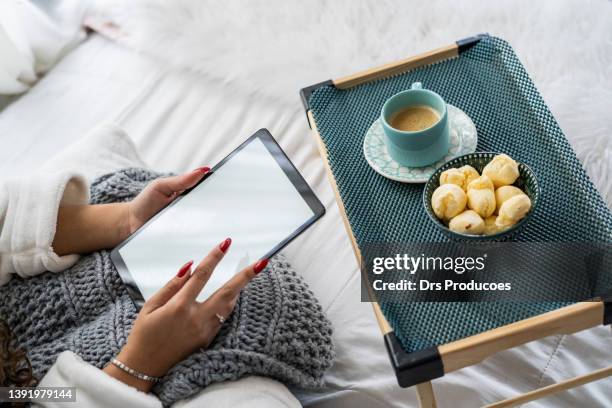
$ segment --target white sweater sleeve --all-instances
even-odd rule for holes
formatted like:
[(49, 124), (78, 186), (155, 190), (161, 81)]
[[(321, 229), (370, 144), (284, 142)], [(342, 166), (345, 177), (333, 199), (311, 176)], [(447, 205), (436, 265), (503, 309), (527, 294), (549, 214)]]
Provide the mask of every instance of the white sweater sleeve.
[[(60, 354), (56, 362), (39, 383), (38, 387), (74, 387), (76, 391), (76, 403), (70, 403), (69, 406), (94, 408), (111, 407), (138, 408), (158, 408), (162, 406), (161, 402), (152, 394), (146, 394), (109, 376), (101, 370), (88, 364), (72, 352), (67, 351)], [(251, 376), (235, 381), (229, 381), (211, 385), (190, 398), (173, 404), (173, 408), (225, 407), (242, 408), (297, 408), (301, 407), (300, 403), (282, 383), (263, 377)], [(67, 406), (65, 402), (39, 402), (33, 406), (48, 408), (61, 408)]]
[(132, 408), (161, 408), (161, 402), (153, 395), (144, 393), (117, 380), (108, 375), (101, 370), (85, 362), (72, 352), (67, 351), (60, 354), (55, 363), (39, 383), (38, 387), (76, 387), (76, 403), (56, 402), (39, 402), (33, 406), (49, 408), (81, 407), (96, 408), (117, 407)]
[(77, 255), (57, 256), (51, 247), (56, 229), (59, 205), (84, 204), (89, 201), (89, 190), (87, 181), (79, 174), (69, 171), (61, 171), (50, 173), (37, 173), (21, 179), (6, 180), (0, 184), (0, 286), (8, 282), (11, 273), (15, 273), (23, 277), (28, 277), (47, 271), (59, 272), (67, 268), (79, 259)]

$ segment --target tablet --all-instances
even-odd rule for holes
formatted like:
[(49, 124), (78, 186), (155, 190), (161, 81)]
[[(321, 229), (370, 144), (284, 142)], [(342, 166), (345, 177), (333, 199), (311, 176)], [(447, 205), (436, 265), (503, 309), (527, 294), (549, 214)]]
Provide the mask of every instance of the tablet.
[(197, 299), (202, 302), (223, 285), (237, 272), (257, 260), (271, 257), (323, 215), (326, 210), (306, 182), (268, 131), (262, 128), (220, 162), (195, 186), (181, 195), (112, 251), (111, 258), (136, 305), (140, 306), (170, 280), (180, 267), (192, 259), (196, 264), (214, 247), (228, 237), (232, 238), (232, 244), (224, 259), (217, 267)]

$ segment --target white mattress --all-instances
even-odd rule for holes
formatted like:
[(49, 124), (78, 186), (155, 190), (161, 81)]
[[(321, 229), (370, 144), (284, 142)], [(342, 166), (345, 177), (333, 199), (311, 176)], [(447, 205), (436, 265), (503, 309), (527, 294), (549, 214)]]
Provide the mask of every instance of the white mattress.
[[(338, 360), (327, 376), (327, 389), (317, 393), (296, 391), (304, 405), (320, 407), (403, 407), (416, 405), (415, 390), (398, 388), (370, 304), (360, 302), (359, 271), (335, 201), (296, 93), (296, 104), (290, 105), (243, 92), (237, 84), (219, 83), (204, 75), (168, 69), (164, 64), (134, 53), (94, 35), (69, 55), (29, 92), (0, 113), (0, 174), (4, 177), (28, 172), (71, 143), (77, 140), (98, 122), (113, 121), (123, 126), (134, 140), (143, 159), (155, 170), (181, 171), (216, 162), (257, 129), (267, 127), (303, 174), (326, 207), (327, 215), (284, 250), (291, 263), (306, 279), (326, 310), (334, 326)], [(478, 406), (612, 364), (611, 346), (612, 336), (609, 328), (600, 327), (571, 336), (555, 336), (501, 353), (478, 365), (456, 372), (434, 381), (439, 406)], [(607, 379), (534, 403), (530, 406), (590, 407), (611, 405), (612, 379)]]

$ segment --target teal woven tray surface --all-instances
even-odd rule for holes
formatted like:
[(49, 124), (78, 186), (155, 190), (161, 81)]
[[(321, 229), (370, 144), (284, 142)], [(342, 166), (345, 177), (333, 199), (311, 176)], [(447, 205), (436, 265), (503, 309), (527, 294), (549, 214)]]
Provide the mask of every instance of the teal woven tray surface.
[[(536, 174), (541, 188), (540, 202), (530, 222), (515, 239), (519, 241), (592, 242), (612, 242), (612, 215), (586, 174), (569, 144), (511, 47), (502, 39), (486, 36), (478, 44), (454, 58), (389, 78), (366, 83), (347, 90), (326, 86), (317, 89), (311, 96), (309, 102), (319, 133), (327, 148), (330, 164), (356, 241), (360, 248), (372, 243), (443, 242), (448, 240), (429, 220), (422, 204), (423, 185), (402, 184), (382, 177), (369, 167), (362, 153), (363, 138), (370, 125), (379, 116), (382, 105), (391, 95), (408, 88), (415, 81), (440, 94), (447, 102), (464, 110), (475, 123), (478, 131), (478, 151), (497, 151), (506, 153), (530, 166)], [(380, 306), (406, 351), (410, 352), (443, 344), (559, 308), (567, 303), (388, 303), (380, 300)], [(607, 284), (612, 283), (612, 276), (601, 280)]]

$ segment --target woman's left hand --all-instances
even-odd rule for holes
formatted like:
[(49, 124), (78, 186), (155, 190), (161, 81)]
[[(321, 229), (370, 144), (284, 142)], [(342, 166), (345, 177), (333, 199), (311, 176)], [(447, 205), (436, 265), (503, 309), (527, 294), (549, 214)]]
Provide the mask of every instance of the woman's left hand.
[(180, 175), (157, 179), (147, 185), (135, 199), (128, 203), (128, 209), (127, 214), (128, 218), (129, 234), (131, 234), (143, 225), (158, 212), (169, 204), (184, 191), (192, 187), (198, 183), (207, 172), (211, 169), (207, 167), (200, 167), (188, 173)]
[(75, 253), (82, 254), (104, 249), (113, 248), (127, 238), (163, 208), (169, 204), (184, 191), (194, 186), (211, 170), (207, 167), (202, 167), (181, 175), (157, 179), (144, 188), (142, 192), (131, 202), (89, 205), (71, 205), (61, 206), (58, 211), (58, 218), (56, 231), (52, 245), (54, 251), (60, 256)]

